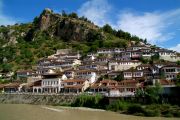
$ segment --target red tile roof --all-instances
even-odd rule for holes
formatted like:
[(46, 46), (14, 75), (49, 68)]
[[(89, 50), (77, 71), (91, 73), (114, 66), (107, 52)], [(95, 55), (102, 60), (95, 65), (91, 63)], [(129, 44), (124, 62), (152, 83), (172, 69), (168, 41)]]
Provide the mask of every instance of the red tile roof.
[(69, 80), (64, 80), (63, 83), (74, 82), (85, 82), (87, 80), (83, 79), (67, 79)]
[(20, 83), (11, 83), (4, 85), (5, 88), (14, 87), (19, 87)]
[(117, 83), (117, 81), (113, 80), (104, 80), (100, 81), (100, 83)]
[(84, 86), (82, 85), (67, 85), (63, 87), (66, 88), (74, 88), (78, 89), (79, 88), (80, 89)]
[(94, 83), (96, 84), (91, 85), (91, 88), (98, 88), (100, 84), (98, 83)]
[(169, 80), (159, 80), (159, 83), (162, 85), (174, 85), (175, 83)]
[(6, 84), (0, 84), (0, 89), (4, 88), (4, 85)]

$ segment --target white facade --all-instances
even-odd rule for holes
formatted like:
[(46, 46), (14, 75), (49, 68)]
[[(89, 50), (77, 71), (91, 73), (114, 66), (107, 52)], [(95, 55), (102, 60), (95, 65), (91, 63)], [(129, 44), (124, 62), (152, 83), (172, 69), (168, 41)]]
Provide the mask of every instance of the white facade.
[(114, 53), (114, 50), (112, 49), (100, 49), (96, 52), (99, 54), (110, 54)]
[(143, 77), (143, 72), (141, 71), (137, 71), (135, 72), (126, 72), (122, 73), (124, 74), (124, 79), (130, 79), (135, 78), (139, 78)]
[(43, 79), (42, 82), (41, 86), (42, 90), (42, 92), (47, 93), (59, 93), (61, 89), (63, 86), (61, 85), (62, 79), (60, 78), (50, 78), (48, 79)]
[(111, 61), (113, 62), (109, 62), (108, 66), (109, 70), (117, 71), (121, 71), (129, 69), (133, 67), (135, 68), (137, 66), (141, 64), (141, 62), (139, 61), (113, 61), (115, 62)]
[(164, 77), (168, 80), (172, 80), (176, 78), (177, 78), (177, 74), (180, 73), (180, 66), (173, 66), (175, 67), (171, 66), (166, 66), (162, 68), (162, 73), (163, 71)]
[(180, 57), (173, 55), (162, 55), (161, 54), (160, 59), (162, 59), (173, 62), (180, 61)]

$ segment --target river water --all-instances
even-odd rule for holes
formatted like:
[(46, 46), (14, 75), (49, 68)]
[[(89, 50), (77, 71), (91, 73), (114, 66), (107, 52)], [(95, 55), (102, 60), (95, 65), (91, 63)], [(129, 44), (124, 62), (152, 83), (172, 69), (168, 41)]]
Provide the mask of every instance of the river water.
[(180, 120), (177, 118), (171, 118), (153, 117), (143, 117), (127, 115), (115, 113), (114, 112), (104, 111), (88, 109), (77, 108), (79, 109), (69, 108), (60, 107), (48, 106), (33, 105), (17, 104), (0, 104), (0, 120)]

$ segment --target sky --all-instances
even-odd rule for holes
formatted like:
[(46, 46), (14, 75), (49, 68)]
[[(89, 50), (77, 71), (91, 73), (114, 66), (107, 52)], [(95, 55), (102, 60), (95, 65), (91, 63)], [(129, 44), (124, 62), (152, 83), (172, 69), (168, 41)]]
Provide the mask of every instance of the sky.
[(77, 12), (79, 16), (84, 16), (91, 20), (97, 25), (102, 26), (106, 24), (110, 24), (116, 30), (120, 29), (127, 32), (131, 33), (132, 35), (136, 35), (143, 39), (147, 39), (149, 43), (157, 45), (163, 47), (178, 51), (180, 52), (180, 0), (0, 0), (0, 25), (12, 25), (16, 23), (22, 23), (31, 22), (35, 16), (39, 16), (43, 9), (48, 8), (52, 9), (55, 12), (60, 14), (63, 9), (68, 13), (73, 12)]

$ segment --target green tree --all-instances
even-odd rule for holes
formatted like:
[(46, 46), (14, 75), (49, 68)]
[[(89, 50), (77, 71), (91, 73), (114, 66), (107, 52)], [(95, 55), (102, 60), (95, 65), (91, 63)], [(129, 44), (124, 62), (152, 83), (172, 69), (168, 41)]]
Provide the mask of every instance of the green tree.
[(131, 39), (131, 34), (127, 32), (125, 32), (124, 37), (124, 39), (128, 40)]
[(140, 38), (136, 36), (132, 36), (131, 39), (135, 41), (140, 41)]
[(62, 11), (62, 16), (67, 17), (67, 15), (65, 11), (63, 9)]
[(141, 56), (140, 61), (144, 64), (146, 64), (150, 61), (149, 60), (142, 57)]
[(147, 39), (145, 37), (144, 42), (146, 45), (147, 43)]
[(34, 24), (37, 25), (38, 25), (39, 21), (39, 18), (37, 17), (35, 17), (33, 21)]
[(151, 57), (152, 64), (155, 62), (153, 61), (157, 61), (160, 60), (160, 56), (159, 53), (157, 53), (152, 56)]
[(112, 27), (108, 24), (107, 24), (103, 26), (103, 31), (107, 32), (108, 33), (113, 33), (113, 31)]
[(93, 42), (97, 40), (101, 40), (102, 39), (102, 35), (97, 31), (93, 30), (90, 30), (87, 35), (86, 37), (86, 41), (89, 42)]
[(124, 37), (125, 32), (121, 30), (118, 30), (116, 34), (117, 37), (122, 38)]
[(85, 21), (87, 21), (89, 20), (85, 17), (83, 16), (78, 19)]
[(116, 75), (118, 76), (113, 79), (117, 81), (122, 81), (124, 78), (122, 71), (119, 75)]
[(180, 65), (180, 61), (179, 60), (175, 63), (178, 65)]
[(176, 80), (176, 82), (175, 82), (178, 87), (180, 87), (180, 73), (178, 73)]
[(78, 18), (78, 15), (76, 13), (72, 12), (73, 13), (69, 14), (69, 17), (74, 18)]
[(130, 40), (131, 38), (131, 34), (127, 32), (121, 31), (123, 30), (119, 30), (116, 32), (116, 36), (120, 38), (127, 39), (125, 40)]
[(144, 90), (140, 88), (139, 87), (136, 91), (135, 96), (138, 97), (144, 97), (145, 93), (144, 95)]
[(155, 86), (148, 86), (145, 90), (144, 92), (145, 96), (147, 99), (149, 103), (158, 103), (160, 99), (160, 95), (162, 94), (162, 90), (163, 90), (160, 84), (159, 83), (155, 83)]
[(4, 63), (6, 64), (2, 64), (1, 66), (3, 74), (4, 73), (6, 73), (12, 71), (12, 65), (10, 64)]

